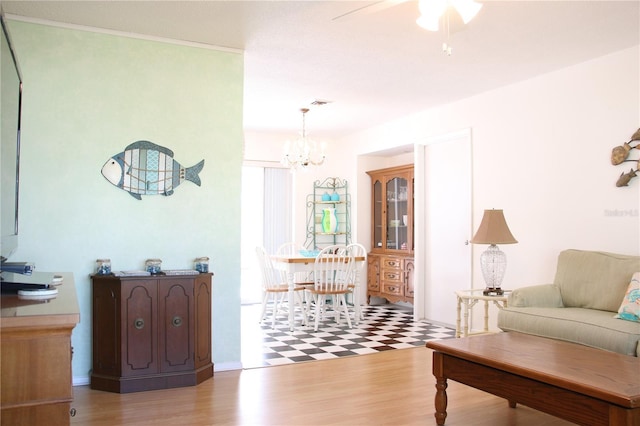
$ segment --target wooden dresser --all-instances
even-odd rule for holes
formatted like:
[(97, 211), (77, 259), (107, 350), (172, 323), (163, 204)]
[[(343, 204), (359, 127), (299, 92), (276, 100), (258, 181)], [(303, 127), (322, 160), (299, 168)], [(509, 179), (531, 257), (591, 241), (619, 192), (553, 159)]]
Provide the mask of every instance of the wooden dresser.
[(0, 416), (2, 425), (70, 425), (70, 412), (73, 399), (71, 362), (72, 358), (71, 333), (80, 318), (73, 277), (72, 273), (61, 273), (65, 282), (58, 287), (57, 297), (47, 300), (33, 300), (21, 299), (15, 294), (2, 294), (0, 302), (1, 306), (1, 394), (0, 398), (1, 410)]
[(405, 302), (413, 303), (414, 291), (413, 282), (414, 260), (412, 256), (408, 257), (400, 255), (390, 255), (386, 254), (370, 253), (368, 257), (367, 290), (367, 301), (370, 302), (370, 297), (373, 296), (387, 299), (390, 303)]
[(211, 329), (212, 273), (203, 273), (195, 275), (163, 275), (118, 277), (111, 275), (92, 275), (93, 347), (93, 363), (91, 377), (91, 389), (123, 393), (196, 385), (213, 376)]

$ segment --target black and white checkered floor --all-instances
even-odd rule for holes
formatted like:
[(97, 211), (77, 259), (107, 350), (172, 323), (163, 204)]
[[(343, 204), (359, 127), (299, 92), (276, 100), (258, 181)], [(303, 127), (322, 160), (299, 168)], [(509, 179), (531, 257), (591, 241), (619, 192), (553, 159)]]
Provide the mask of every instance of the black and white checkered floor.
[(322, 322), (317, 332), (313, 331), (313, 326), (301, 326), (299, 320), (293, 333), (289, 331), (285, 317), (279, 317), (274, 330), (269, 319), (260, 325), (259, 320), (261, 305), (242, 305), (243, 326), (242, 330), (242, 360), (244, 368), (250, 368), (307, 361), (330, 359), (345, 356), (374, 353), (389, 350), (424, 346), (427, 341), (455, 337), (455, 330), (425, 322), (415, 322), (411, 310), (394, 305), (388, 305), (363, 306), (364, 319), (350, 329), (344, 320), (341, 325), (337, 325), (332, 317)]

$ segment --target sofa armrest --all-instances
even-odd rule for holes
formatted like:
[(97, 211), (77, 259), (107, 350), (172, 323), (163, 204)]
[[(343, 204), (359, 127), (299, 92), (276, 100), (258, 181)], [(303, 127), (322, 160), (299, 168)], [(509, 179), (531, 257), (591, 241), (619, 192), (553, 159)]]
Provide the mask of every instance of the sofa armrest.
[(519, 288), (512, 291), (508, 298), (508, 306), (515, 307), (537, 307), (560, 308), (564, 307), (559, 287), (553, 284), (547, 284), (543, 285), (538, 285)]

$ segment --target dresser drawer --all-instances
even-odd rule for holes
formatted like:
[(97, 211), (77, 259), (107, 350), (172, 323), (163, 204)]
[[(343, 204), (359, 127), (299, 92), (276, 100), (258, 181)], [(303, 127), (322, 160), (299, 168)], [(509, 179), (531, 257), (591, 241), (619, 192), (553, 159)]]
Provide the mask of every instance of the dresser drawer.
[(382, 269), (385, 270), (401, 270), (402, 268), (402, 263), (403, 265), (402, 259), (398, 258), (384, 257), (382, 259)]
[(384, 271), (383, 272), (383, 281), (386, 282), (401, 284), (403, 280), (402, 279), (403, 275), (401, 270), (386, 270)]
[(403, 296), (403, 291), (404, 285), (400, 282), (383, 282), (382, 285), (382, 292), (386, 294), (390, 294), (394, 295)]

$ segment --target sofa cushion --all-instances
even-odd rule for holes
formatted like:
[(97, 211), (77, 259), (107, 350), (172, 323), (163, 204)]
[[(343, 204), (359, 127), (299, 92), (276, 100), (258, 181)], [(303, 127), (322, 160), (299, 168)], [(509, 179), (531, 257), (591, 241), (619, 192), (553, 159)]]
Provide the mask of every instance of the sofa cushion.
[(562, 308), (564, 307), (559, 289), (556, 285), (550, 284), (545, 284), (541, 285), (529, 286), (515, 289), (508, 295), (508, 306), (519, 307), (537, 307)]
[(559, 254), (557, 268), (554, 282), (559, 288), (562, 296), (562, 300), (565, 307), (581, 307), (613, 312), (617, 312), (626, 289), (632, 276), (636, 271), (640, 271), (640, 256), (631, 256), (611, 253), (570, 249), (563, 251)]
[(615, 315), (616, 318), (632, 321), (640, 322), (640, 272), (635, 272), (632, 279), (623, 298), (622, 303), (618, 310), (618, 314)]
[(572, 342), (633, 356), (638, 356), (638, 352), (640, 337), (640, 324), (628, 321), (623, 321), (613, 318), (611, 312), (591, 309), (577, 308), (519, 308), (510, 306), (499, 311), (498, 318), (498, 327), (504, 331), (513, 331)]

